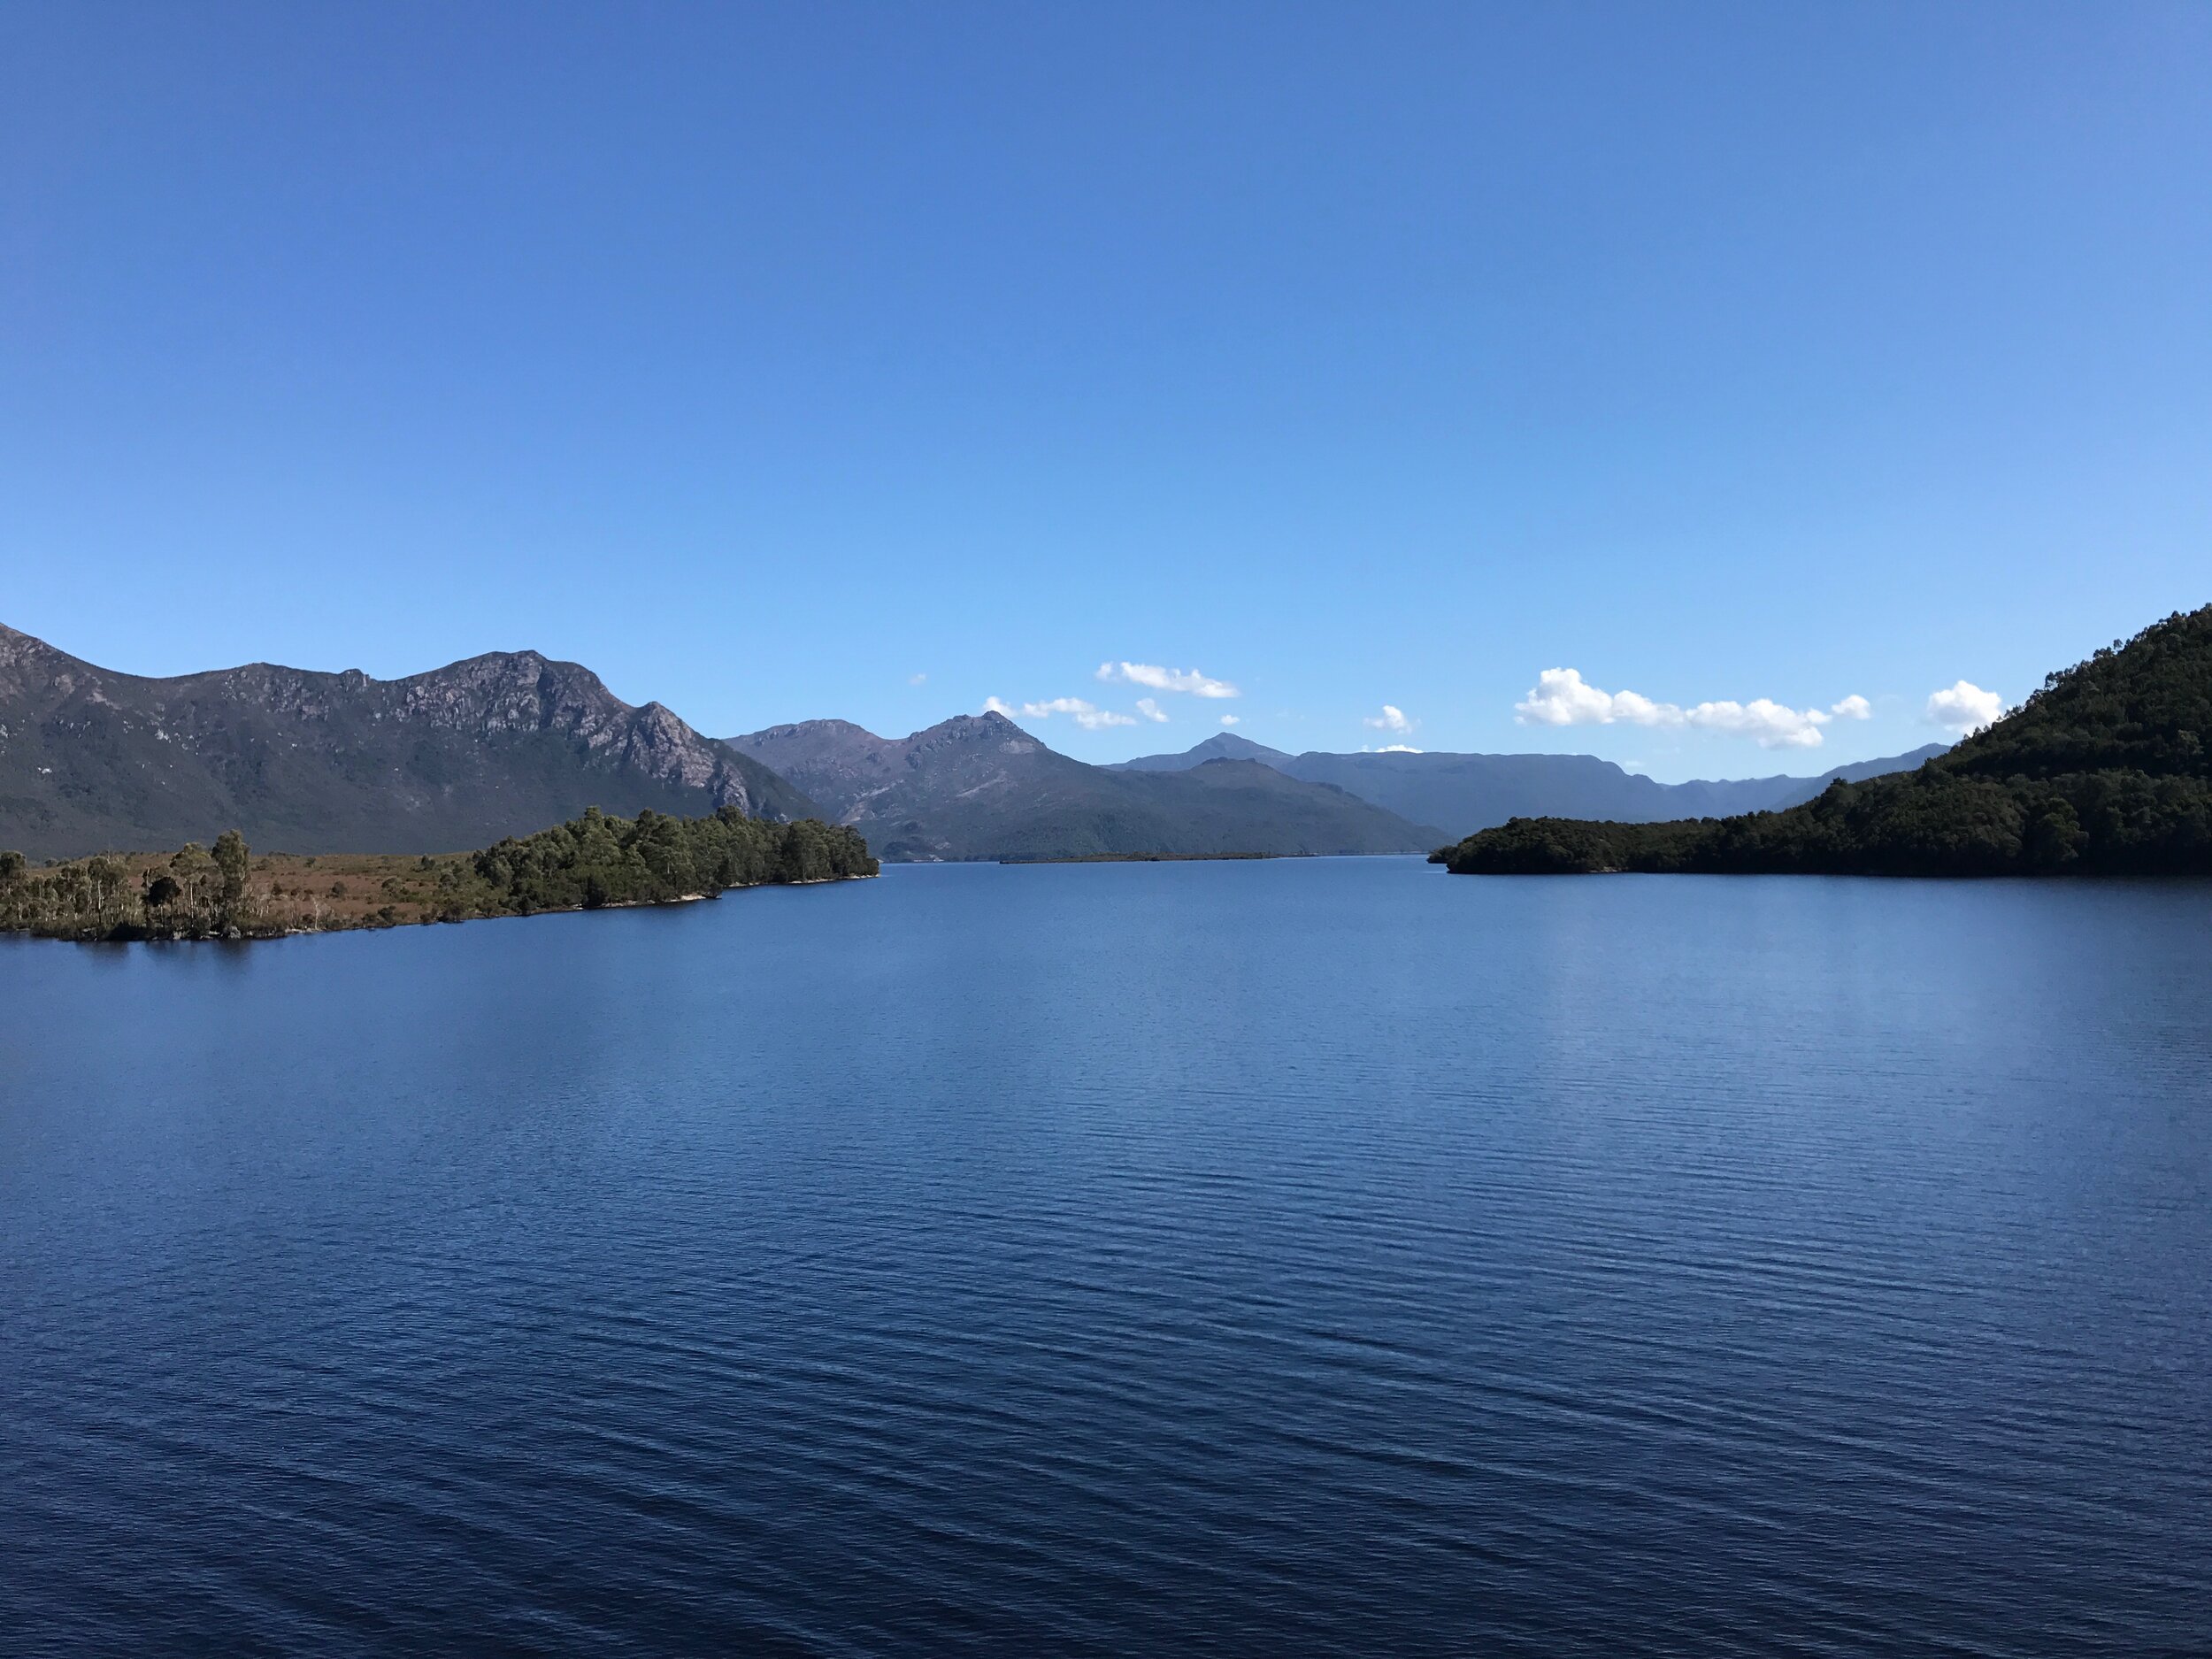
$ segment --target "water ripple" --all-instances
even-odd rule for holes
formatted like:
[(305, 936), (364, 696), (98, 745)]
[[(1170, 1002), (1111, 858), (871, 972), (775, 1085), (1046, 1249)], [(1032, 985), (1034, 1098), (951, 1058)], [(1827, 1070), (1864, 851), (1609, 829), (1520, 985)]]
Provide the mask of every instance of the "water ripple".
[(0, 1620), (6, 1652), (1685, 1655), (2177, 1655), (2212, 1647), (2212, 893), (2201, 887), (1740, 881), (1452, 882), (1416, 862), (1315, 861), (1268, 865), (899, 870), (870, 887), (632, 915), (294, 941), (245, 952), (0, 949)]

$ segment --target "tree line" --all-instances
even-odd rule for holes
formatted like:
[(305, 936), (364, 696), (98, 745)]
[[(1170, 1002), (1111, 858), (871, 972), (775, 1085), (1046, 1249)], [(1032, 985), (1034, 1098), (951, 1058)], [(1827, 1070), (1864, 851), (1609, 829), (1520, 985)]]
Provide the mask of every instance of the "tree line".
[(101, 855), (35, 867), (19, 852), (0, 852), (0, 931), (82, 940), (255, 938), (293, 933), (664, 902), (757, 885), (826, 881), (876, 875), (880, 867), (856, 831), (812, 819), (780, 825), (750, 818), (727, 805), (713, 815), (688, 819), (643, 810), (634, 820), (608, 817), (594, 807), (579, 818), (468, 855), (322, 860), (282, 856), (255, 858), (240, 832), (226, 831), (208, 849), (193, 843), (167, 856)]

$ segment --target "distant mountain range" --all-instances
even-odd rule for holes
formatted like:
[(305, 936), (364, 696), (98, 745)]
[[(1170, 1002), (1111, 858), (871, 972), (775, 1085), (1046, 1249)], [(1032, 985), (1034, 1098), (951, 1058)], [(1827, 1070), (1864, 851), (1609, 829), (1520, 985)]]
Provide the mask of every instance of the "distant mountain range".
[(393, 681), (258, 664), (169, 679), (137, 678), (94, 666), (17, 631), (0, 626), (0, 845), (42, 857), (168, 847), (237, 826), (256, 846), (292, 852), (429, 853), (483, 845), (572, 818), (591, 805), (627, 818), (642, 809), (694, 816), (729, 804), (771, 819), (820, 816), (856, 827), (884, 860), (956, 860), (1147, 853), (1368, 854), (1424, 851), (1515, 816), (1572, 816), (1635, 822), (1778, 809), (1816, 795), (1832, 777), (1863, 778), (1911, 766), (1940, 747), (1810, 778), (1662, 785), (1587, 756), (1283, 753), (1225, 733), (1186, 751), (1102, 768), (1064, 756), (1000, 715), (961, 716), (898, 740), (842, 721), (812, 720), (721, 741), (703, 736), (659, 703), (625, 704), (587, 668), (527, 652), (490, 654)]
[(641, 809), (696, 815), (732, 803), (751, 815), (788, 819), (815, 814), (815, 803), (757, 763), (701, 735), (657, 703), (634, 708), (614, 697), (589, 670), (527, 652), (490, 654), (395, 681), (259, 664), (169, 679), (143, 679), (95, 667), (13, 629), (0, 627), (0, 845), (42, 857), (165, 847), (237, 826), (253, 843), (294, 852), (437, 852), (486, 844), (572, 818), (590, 804), (628, 817)]
[(885, 739), (844, 721), (814, 719), (726, 740), (730, 747), (796, 784), (840, 821), (859, 828), (879, 856), (892, 861), (1052, 857), (1120, 853), (1375, 854), (1420, 850), (1440, 842), (1440, 833), (1333, 787), (1303, 781), (1249, 760), (1226, 757), (1173, 772), (1136, 772), (1089, 765), (1053, 750), (1000, 714), (956, 717), (902, 739)]
[(1298, 780), (1331, 785), (1417, 823), (1440, 826), (1452, 840), (1518, 817), (1546, 816), (1637, 823), (1778, 810), (1814, 798), (1837, 779), (1853, 782), (1914, 768), (1948, 747), (1934, 743), (1901, 756), (1839, 767), (1816, 777), (1776, 776), (1746, 780), (1700, 780), (1665, 785), (1592, 757), (1541, 754), (1494, 755), (1402, 751), (1287, 754), (1225, 732), (1180, 753), (1149, 756), (1120, 764), (1120, 770), (1156, 772), (1182, 771), (1229, 757), (1264, 764)]

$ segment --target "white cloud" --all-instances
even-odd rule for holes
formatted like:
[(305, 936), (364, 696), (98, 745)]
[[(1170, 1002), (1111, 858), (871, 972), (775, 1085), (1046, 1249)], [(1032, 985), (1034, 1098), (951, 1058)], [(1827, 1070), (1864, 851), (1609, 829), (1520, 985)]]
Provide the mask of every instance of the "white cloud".
[(1142, 686), (1152, 690), (1183, 693), (1210, 699), (1236, 698), (1242, 694), (1233, 684), (1208, 677), (1196, 669), (1179, 670), (1151, 664), (1111, 661), (1101, 664), (1094, 677), (1108, 684), (1118, 681)]
[[(1615, 697), (1584, 683), (1578, 672), (1569, 667), (1542, 670), (1538, 683), (1515, 708), (1517, 720), (1524, 725), (1563, 726), (1610, 723), (1617, 718), (1635, 718), (1634, 714), (1617, 714)], [(1655, 706), (1631, 694), (1626, 695), (1642, 710)]]
[(1622, 691), (1612, 697), (1608, 719), (1618, 719), (1642, 726), (1660, 726), (1679, 724), (1680, 710), (1672, 705), (1656, 703), (1632, 691)]
[(1410, 733), (1417, 722), (1409, 718), (1398, 706), (1385, 703), (1380, 717), (1368, 717), (1363, 719), (1363, 724), (1371, 728), (1403, 734)]
[(1066, 714), (1086, 730), (1138, 725), (1135, 716), (1100, 709), (1082, 698), (1067, 697), (1025, 703), (1017, 708), (993, 695), (986, 700), (985, 711), (1016, 718), (1042, 720), (1056, 714)]
[(1693, 727), (1753, 737), (1763, 748), (1816, 748), (1824, 741), (1820, 728), (1836, 718), (1865, 718), (1870, 714), (1870, 703), (1855, 694), (1825, 709), (1794, 710), (1763, 697), (1744, 704), (1732, 700), (1710, 701), (1687, 708), (1653, 700), (1629, 690), (1612, 694), (1587, 684), (1574, 668), (1553, 668), (1540, 672), (1538, 683), (1515, 708), (1517, 720), (1525, 725), (1566, 726), (1624, 723), (1650, 727)]
[(1761, 697), (1746, 705), (1732, 701), (1709, 702), (1680, 712), (1684, 725), (1753, 737), (1762, 748), (1816, 748), (1824, 741), (1819, 728), (1833, 717), (1821, 710), (1795, 710)]
[(1961, 678), (1950, 687), (1935, 691), (1928, 698), (1923, 716), (1928, 723), (1968, 734), (1996, 721), (2003, 713), (2003, 702), (1999, 694), (1983, 689)]
[(1225, 727), (1232, 727), (1240, 723), (1240, 717), (1231, 714), (1225, 714), (1220, 718), (1220, 724)]
[(1148, 697), (1138, 699), (1135, 704), (1136, 710), (1148, 720), (1157, 723), (1166, 723), (1171, 718), (1162, 710), (1155, 699)]
[(908, 682), (910, 686), (918, 687), (926, 683), (927, 677), (926, 672), (918, 672), (909, 676)]
[(1388, 754), (1419, 754), (1425, 751), (1417, 748), (1404, 744), (1390, 744), (1376, 748), (1369, 748), (1363, 747), (1362, 752)]

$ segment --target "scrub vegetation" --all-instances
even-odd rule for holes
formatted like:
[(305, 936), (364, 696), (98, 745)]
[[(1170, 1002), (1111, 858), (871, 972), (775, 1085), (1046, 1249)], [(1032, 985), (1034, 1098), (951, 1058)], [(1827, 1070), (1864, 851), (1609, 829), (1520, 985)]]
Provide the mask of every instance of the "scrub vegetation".
[(436, 856), (253, 856), (239, 831), (226, 831), (208, 849), (193, 843), (173, 854), (108, 854), (35, 867), (19, 852), (0, 852), (0, 931), (78, 940), (264, 938), (292, 933), (677, 902), (750, 886), (828, 881), (877, 874), (879, 864), (856, 831), (812, 820), (774, 824), (726, 807), (709, 816), (684, 818), (646, 810), (631, 819), (604, 816), (595, 807), (572, 821), (472, 853)]

